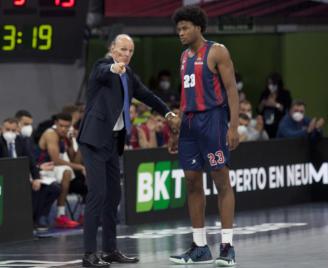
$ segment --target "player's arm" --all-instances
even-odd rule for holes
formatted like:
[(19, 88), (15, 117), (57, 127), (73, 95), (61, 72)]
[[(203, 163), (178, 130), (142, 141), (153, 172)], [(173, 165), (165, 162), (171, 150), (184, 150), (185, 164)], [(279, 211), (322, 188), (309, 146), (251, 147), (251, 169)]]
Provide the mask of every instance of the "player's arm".
[(230, 112), (230, 124), (228, 132), (228, 141), (230, 150), (234, 150), (238, 145), (239, 141), (238, 134), (237, 130), (239, 122), (239, 98), (237, 89), (236, 85), (234, 67), (229, 52), (225, 46), (218, 44), (212, 46), (211, 50), (213, 50), (211, 54), (213, 58), (215, 69), (219, 72), (226, 90), (227, 94)]
[(51, 159), (52, 162), (53, 160), (54, 165), (65, 165), (69, 166), (73, 169), (79, 170), (83, 171), (84, 167), (83, 166), (79, 164), (71, 163), (60, 158), (60, 153), (58, 143), (59, 145), (59, 139), (55, 132), (48, 132), (45, 136), (45, 140), (48, 153)]

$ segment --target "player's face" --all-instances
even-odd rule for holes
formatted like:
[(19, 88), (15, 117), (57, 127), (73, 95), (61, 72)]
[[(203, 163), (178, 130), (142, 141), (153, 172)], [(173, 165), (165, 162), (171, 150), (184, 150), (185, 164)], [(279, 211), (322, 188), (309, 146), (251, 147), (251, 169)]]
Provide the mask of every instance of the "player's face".
[(111, 49), (111, 53), (113, 58), (116, 62), (122, 62), (128, 65), (133, 55), (134, 51), (134, 45), (133, 41), (127, 38), (119, 38), (115, 43)]
[(195, 26), (192, 22), (188, 21), (179, 21), (177, 24), (176, 29), (179, 36), (180, 40), (183, 45), (189, 45), (193, 43), (197, 40), (198, 36), (200, 33), (200, 28), (199, 26)]
[(66, 121), (60, 119), (55, 122), (56, 128), (56, 130), (59, 136), (63, 138), (66, 137), (67, 137), (68, 132), (71, 126), (71, 122), (70, 121)]

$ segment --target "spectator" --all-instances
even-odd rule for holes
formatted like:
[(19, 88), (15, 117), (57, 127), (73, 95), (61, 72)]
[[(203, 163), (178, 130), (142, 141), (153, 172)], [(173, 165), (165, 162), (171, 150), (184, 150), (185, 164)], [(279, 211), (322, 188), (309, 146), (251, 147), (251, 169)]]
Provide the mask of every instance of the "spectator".
[(130, 117), (132, 125), (131, 132), (130, 136), (128, 137), (127, 135), (126, 149), (134, 149), (139, 148), (139, 143), (137, 126), (135, 123), (136, 120), (134, 120), (138, 117), (137, 108), (136, 104), (133, 104), (133, 102), (130, 106)]
[(270, 139), (267, 133), (264, 129), (264, 125), (263, 118), (261, 115), (256, 116), (256, 118), (252, 118), (252, 107), (251, 103), (247, 100), (244, 100), (240, 102), (239, 108), (239, 112), (242, 114), (246, 115), (248, 118), (248, 120), (246, 119), (248, 122), (246, 125), (247, 129), (246, 136), (247, 136), (246, 140), (249, 141), (253, 141), (266, 140)]
[[(46, 231), (49, 225), (48, 221), (48, 217), (52, 204), (56, 200), (60, 193), (60, 187), (56, 182), (46, 183), (41, 180), (39, 171), (35, 164), (35, 161), (32, 154), (23, 138), (16, 133), (19, 132), (18, 121), (13, 118), (9, 118), (4, 120), (1, 127), (2, 131), (0, 138), (0, 158), (5, 157), (15, 158), (22, 156), (28, 157), (29, 161), (29, 169), (31, 177), (30, 181), (32, 190), (33, 221), (37, 231)], [(51, 162), (40, 166), (41, 170), (49, 170), (53, 168)]]
[(279, 138), (288, 138), (305, 137), (310, 136), (311, 139), (315, 139), (322, 135), (322, 128), (325, 122), (323, 118), (316, 119), (316, 118), (311, 119), (305, 115), (305, 103), (300, 100), (294, 100), (289, 113), (284, 116), (279, 125), (277, 136)]
[(250, 121), (249, 117), (245, 114), (241, 113), (239, 115), (239, 123), (238, 130), (239, 138), (239, 142), (244, 142), (248, 140), (248, 131), (247, 127)]
[(284, 88), (283, 81), (279, 73), (271, 73), (267, 79), (266, 89), (261, 93), (259, 108), (258, 106), (259, 113), (263, 115), (264, 123), (264, 127), (268, 134), (270, 138), (276, 137), (276, 134), (280, 120), (286, 113), (289, 109), (291, 104), (291, 99), (290, 92)]
[(145, 104), (136, 100), (134, 102), (135, 106), (136, 104), (137, 112), (137, 117), (135, 118), (133, 123), (136, 125), (139, 125), (146, 122), (150, 116), (151, 115), (150, 108)]
[(16, 112), (15, 117), (18, 121), (18, 125), (20, 134), (21, 135), (24, 137), (29, 138), (31, 137), (33, 132), (33, 128), (32, 123), (33, 125), (33, 119), (31, 113), (25, 110), (20, 110)]
[(157, 85), (155, 89), (155, 94), (168, 104), (171, 105), (179, 102), (178, 93), (172, 89), (172, 77), (170, 71), (166, 70), (162, 70), (158, 73), (157, 80)]
[(242, 101), (246, 99), (246, 94), (244, 90), (243, 91), (244, 83), (243, 84), (242, 76), (238, 73), (236, 71), (235, 75), (237, 90), (238, 88), (239, 101)]
[(56, 115), (55, 125), (44, 132), (41, 137), (38, 144), (37, 157), (39, 164), (50, 161), (54, 162), (55, 166), (54, 171), (54, 175), (58, 183), (61, 183), (61, 193), (58, 199), (57, 206), (57, 211), (56, 226), (62, 228), (76, 228), (80, 223), (71, 220), (66, 216), (65, 209), (65, 201), (69, 192), (73, 192), (81, 194), (84, 198), (87, 192), (84, 178), (85, 172), (85, 167), (80, 163), (76, 163), (72, 162), (76, 159), (76, 152), (75, 152), (69, 131), (71, 127), (72, 118), (70, 114), (65, 114), (61, 113), (61, 114)]
[(139, 147), (142, 148), (154, 148), (164, 146), (167, 144), (169, 137), (168, 127), (165, 126), (164, 122), (164, 118), (155, 112), (154, 111), (148, 119), (146, 123), (141, 124), (138, 128), (138, 135)]

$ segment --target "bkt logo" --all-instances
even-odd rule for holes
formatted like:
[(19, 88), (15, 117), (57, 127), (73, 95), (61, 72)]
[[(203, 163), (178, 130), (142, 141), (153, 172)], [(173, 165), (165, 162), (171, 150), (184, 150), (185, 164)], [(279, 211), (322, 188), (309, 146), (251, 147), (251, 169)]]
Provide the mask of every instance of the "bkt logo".
[(160, 162), (149, 162), (140, 164), (137, 171), (137, 195), (136, 212), (140, 213), (155, 210), (164, 210), (168, 208), (178, 208), (184, 206), (186, 198), (186, 188), (184, 180), (184, 174), (183, 170), (178, 168), (178, 162), (162, 161)]

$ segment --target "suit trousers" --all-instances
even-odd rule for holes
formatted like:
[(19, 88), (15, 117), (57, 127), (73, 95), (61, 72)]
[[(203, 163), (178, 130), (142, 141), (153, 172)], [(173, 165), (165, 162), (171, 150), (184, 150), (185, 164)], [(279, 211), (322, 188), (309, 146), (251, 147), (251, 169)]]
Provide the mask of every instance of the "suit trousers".
[(107, 145), (101, 148), (96, 148), (92, 146), (84, 144), (80, 144), (80, 148), (86, 169), (87, 175), (86, 179), (88, 190), (86, 201), (84, 220), (84, 245), (85, 253), (93, 253), (97, 251), (97, 234), (98, 228), (102, 223), (102, 252), (110, 252), (116, 249), (116, 230), (118, 206), (120, 202), (121, 194), (119, 161), (118, 148), (118, 138), (113, 136)]

